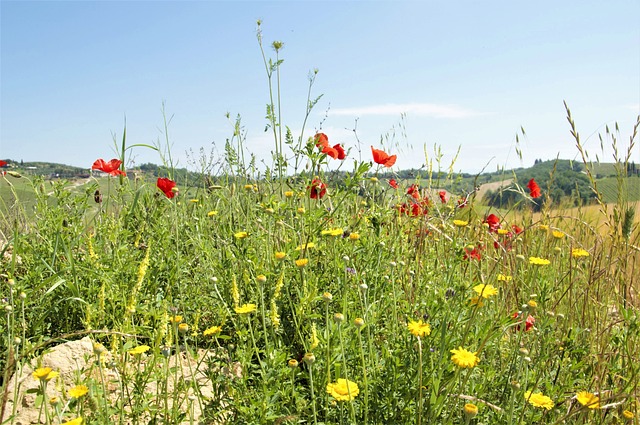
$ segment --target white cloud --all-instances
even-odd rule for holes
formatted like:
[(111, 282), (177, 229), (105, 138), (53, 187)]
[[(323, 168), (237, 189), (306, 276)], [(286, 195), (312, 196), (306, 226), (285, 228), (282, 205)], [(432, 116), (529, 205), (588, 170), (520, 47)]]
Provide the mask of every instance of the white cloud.
[(403, 104), (389, 103), (387, 104), (366, 106), (362, 107), (344, 108), (331, 109), (329, 114), (352, 116), (377, 115), (398, 115), (405, 113), (410, 115), (425, 116), (436, 118), (464, 118), (481, 115), (481, 113), (473, 110), (466, 109), (456, 105), (444, 105), (428, 103), (405, 103)]

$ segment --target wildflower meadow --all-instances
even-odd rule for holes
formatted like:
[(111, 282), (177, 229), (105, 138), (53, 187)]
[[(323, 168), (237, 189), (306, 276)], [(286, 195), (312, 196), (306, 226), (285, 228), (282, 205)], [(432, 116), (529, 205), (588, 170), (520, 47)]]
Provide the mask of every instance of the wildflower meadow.
[[(569, 107), (567, 125), (593, 191), (593, 204), (571, 209), (552, 199), (550, 190), (532, 178), (510, 184), (518, 202), (506, 209), (487, 207), (474, 189), (462, 189), (451, 166), (429, 158), (427, 169), (411, 179), (400, 178), (394, 165), (400, 154), (392, 143), (365, 141), (360, 156), (353, 141), (335, 140), (319, 128), (311, 138), (291, 133), (280, 114), (280, 43), (276, 42), (262, 53), (271, 95), (267, 104), (267, 128), (273, 137), (272, 164), (260, 170), (245, 146), (245, 136), (238, 120), (220, 158), (202, 158), (198, 181), (187, 182), (176, 175), (168, 139), (156, 145), (128, 144), (125, 130), (116, 142), (118, 157), (111, 160), (108, 148), (98, 146), (89, 181), (78, 188), (63, 180), (51, 181), (10, 171), (1, 180), (16, 202), (6, 205), (0, 218), (1, 388), (2, 424), (18, 424), (23, 401), (31, 396), (41, 424), (68, 424), (472, 424), (638, 424), (640, 356), (640, 235), (635, 205), (621, 194), (615, 204), (603, 202)], [(58, 345), (85, 338), (91, 348), (70, 372), (42, 360)], [(132, 149), (155, 149), (163, 166), (160, 176), (126, 175)], [(613, 159), (623, 188), (640, 123), (640, 117), (627, 146)], [(304, 125), (317, 100), (308, 94)], [(18, 183), (27, 188), (33, 201), (26, 204)], [(316, 76), (315, 70), (309, 76), (309, 94)], [(618, 147), (623, 143), (614, 136), (608, 141)], [(587, 217), (587, 207), (597, 212)]]

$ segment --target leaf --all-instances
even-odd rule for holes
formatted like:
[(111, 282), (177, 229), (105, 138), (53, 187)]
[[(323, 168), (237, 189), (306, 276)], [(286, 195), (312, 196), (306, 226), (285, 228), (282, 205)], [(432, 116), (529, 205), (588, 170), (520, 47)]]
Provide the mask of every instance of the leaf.
[(45, 293), (45, 295), (46, 295), (52, 292), (58, 287), (66, 282), (66, 280), (64, 279), (60, 279), (50, 287)]

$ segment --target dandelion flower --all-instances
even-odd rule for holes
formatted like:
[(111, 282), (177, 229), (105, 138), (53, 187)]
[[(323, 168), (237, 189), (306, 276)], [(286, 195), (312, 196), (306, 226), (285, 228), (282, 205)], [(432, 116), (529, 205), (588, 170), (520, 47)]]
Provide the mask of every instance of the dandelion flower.
[(457, 349), (453, 349), (449, 351), (453, 354), (451, 357), (451, 361), (458, 366), (462, 368), (473, 368), (478, 364), (480, 360), (477, 356), (477, 352), (471, 352), (461, 347)]
[(628, 410), (624, 410), (622, 413), (622, 415), (625, 419), (630, 421), (634, 419), (635, 415), (634, 413)]
[(296, 251), (298, 251), (310, 249), (315, 247), (315, 243), (311, 242), (308, 243), (304, 244), (302, 244), (295, 248)]
[(48, 381), (55, 378), (59, 376), (59, 372), (54, 371), (49, 367), (45, 367), (41, 368), (37, 368), (32, 374), (33, 377), (38, 380), (44, 381)]
[(541, 266), (545, 266), (550, 264), (550, 260), (537, 257), (529, 257), (529, 263), (535, 265)]
[(242, 231), (234, 233), (234, 237), (237, 239), (243, 239), (247, 237), (248, 235), (249, 234), (245, 231)]
[(483, 302), (481, 297), (477, 296), (475, 296), (471, 298), (469, 303), (471, 306), (475, 306), (482, 307), (484, 306), (484, 302)]
[(173, 324), (174, 323), (178, 324), (182, 322), (183, 318), (181, 315), (177, 315), (172, 317), (171, 316), (170, 320)]
[(280, 251), (275, 253), (275, 258), (280, 261), (281, 260), (282, 260), (286, 257), (286, 253), (284, 252), (280, 252)]
[(207, 213), (208, 218), (209, 217), (212, 217), (218, 215), (218, 211), (214, 210), (212, 210)]
[(488, 298), (494, 295), (498, 295), (498, 291), (493, 285), (489, 284), (481, 284), (474, 286), (473, 289), (478, 295), (482, 296), (482, 298)]
[(561, 239), (565, 237), (565, 234), (562, 232), (557, 230), (553, 230), (552, 232), (552, 236), (557, 239)]
[(428, 336), (431, 332), (431, 328), (429, 323), (425, 323), (421, 320), (417, 321), (411, 321), (407, 324), (407, 328), (410, 333), (418, 337)]
[(203, 334), (205, 336), (216, 335), (222, 331), (222, 327), (220, 326), (212, 326), (204, 331)]
[(541, 231), (547, 231), (549, 230), (549, 226), (547, 225), (540, 225), (539, 228)]
[(465, 227), (468, 225), (468, 221), (461, 220), (455, 219), (453, 222), (454, 226), (459, 227)]
[(329, 394), (338, 401), (352, 401), (359, 393), (359, 389), (357, 383), (349, 380), (340, 378), (336, 382), (327, 384), (326, 391)]
[(234, 309), (237, 314), (248, 314), (254, 312), (257, 308), (256, 304), (245, 304), (243, 305)]
[(349, 239), (354, 241), (359, 239), (360, 237), (360, 235), (358, 233), (354, 232), (349, 234)]
[(309, 260), (305, 258), (300, 258), (302, 259), (295, 260), (295, 263), (298, 268), (302, 268), (306, 266), (307, 265)]
[(595, 409), (600, 408), (599, 397), (590, 392), (584, 391), (580, 391), (576, 396), (576, 398), (581, 405), (586, 406), (590, 409)]
[(530, 391), (526, 391), (524, 395), (525, 399), (534, 407), (540, 407), (545, 409), (550, 410), (554, 407), (554, 403), (551, 398), (542, 394), (541, 392), (533, 393)]
[(579, 248), (574, 248), (572, 251), (572, 256), (575, 258), (583, 257), (587, 257), (590, 255), (589, 252), (583, 249)]
[(285, 191), (284, 195), (286, 196), (284, 197), (290, 198), (294, 196), (294, 192), (292, 191)]
[(505, 235), (509, 234), (509, 230), (505, 229), (497, 229), (497, 233), (500, 235)]
[(84, 423), (82, 417), (78, 417), (78, 418), (73, 419), (62, 423), (62, 425), (81, 425)]
[(78, 399), (87, 394), (89, 390), (87, 386), (83, 385), (78, 385), (68, 390), (68, 394), (70, 398)]
[(128, 351), (129, 354), (134, 355), (138, 355), (142, 354), (146, 352), (150, 349), (150, 347), (146, 345), (142, 345), (137, 347), (136, 347)]
[(332, 229), (328, 229), (321, 231), (321, 235), (323, 235), (338, 236), (343, 234), (343, 229), (341, 228), (334, 228)]

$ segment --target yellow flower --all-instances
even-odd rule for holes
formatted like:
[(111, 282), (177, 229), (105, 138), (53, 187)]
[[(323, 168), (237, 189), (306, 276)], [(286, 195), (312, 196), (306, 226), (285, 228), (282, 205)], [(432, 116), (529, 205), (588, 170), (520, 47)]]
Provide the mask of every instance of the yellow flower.
[(478, 414), (478, 407), (475, 405), (471, 403), (466, 403), (464, 406), (464, 410), (465, 416), (469, 419), (473, 418), (474, 417)]
[(343, 234), (343, 229), (341, 228), (332, 228), (334, 229), (329, 229), (321, 231), (322, 236), (323, 235), (338, 236)]
[(38, 380), (44, 381), (48, 381), (55, 378), (59, 376), (59, 372), (55, 371), (54, 371), (49, 367), (44, 367), (42, 368), (37, 368), (32, 374), (33, 377)]
[(53, 406), (60, 404), (61, 402), (60, 398), (56, 396), (54, 396), (49, 399), (49, 403)]
[(128, 351), (130, 355), (137, 355), (142, 354), (146, 352), (150, 349), (150, 347), (146, 345), (143, 345), (136, 347)]
[(189, 329), (189, 325), (185, 323), (180, 323), (178, 326), (178, 330), (181, 334), (185, 334), (187, 333)]
[(284, 252), (276, 252), (275, 254), (275, 258), (278, 260), (282, 260), (286, 257), (286, 253)]
[(204, 331), (203, 334), (205, 336), (215, 335), (222, 332), (222, 327), (220, 326), (212, 326)]
[(170, 318), (170, 322), (178, 324), (182, 322), (183, 318), (181, 315), (177, 315)]
[(590, 255), (589, 252), (583, 249), (579, 248), (574, 248), (572, 251), (572, 256), (575, 258), (583, 257), (587, 257)]
[(429, 323), (425, 323), (421, 320), (417, 321), (411, 321), (407, 324), (407, 328), (410, 333), (418, 337), (427, 336), (431, 334), (431, 328)]
[(289, 368), (294, 369), (298, 367), (299, 363), (296, 359), (289, 359), (287, 363)]
[(77, 385), (69, 390), (68, 393), (69, 397), (73, 398), (78, 399), (88, 393), (89, 390), (87, 386), (83, 385)]
[(590, 409), (595, 409), (600, 408), (599, 397), (590, 392), (584, 391), (580, 391), (576, 396), (576, 398), (581, 405), (586, 406)]
[(191, 199), (190, 202), (195, 204), (199, 202), (199, 200), (197, 199)]
[(207, 213), (208, 218), (209, 217), (217, 216), (218, 212), (217, 210), (212, 210)]
[(240, 307), (235, 307), (235, 312), (238, 314), (248, 314), (254, 312), (257, 308), (256, 304), (245, 304)]
[(537, 257), (529, 257), (529, 262), (530, 264), (543, 266), (548, 265), (550, 264), (550, 260), (545, 259)]
[(333, 297), (331, 293), (329, 292), (325, 292), (322, 294), (322, 298), (327, 302), (329, 302), (331, 301)]
[(473, 368), (478, 364), (480, 360), (477, 356), (477, 352), (471, 352), (461, 347), (457, 349), (453, 349), (449, 351), (453, 354), (451, 357), (451, 361), (458, 366), (462, 368)]
[(82, 417), (78, 417), (78, 418), (73, 419), (62, 423), (62, 425), (82, 425), (83, 423), (83, 419)]
[(256, 277), (257, 281), (261, 283), (265, 283), (267, 280), (266, 276), (261, 274)]
[(536, 393), (532, 393), (531, 391), (526, 391), (524, 395), (525, 399), (532, 405), (535, 407), (541, 407), (545, 409), (550, 410), (554, 407), (554, 403), (552, 399), (544, 395), (540, 392)]
[(379, 181), (377, 177), (371, 177), (370, 180), (371, 182), (376, 183)]
[(312, 242), (310, 242), (299, 246), (294, 249), (297, 251), (299, 251), (314, 248), (315, 246), (316, 245)]
[(315, 323), (312, 324), (310, 339), (309, 337), (310, 344), (310, 348), (311, 350), (316, 349), (320, 342), (317, 336), (317, 332)]
[(332, 383), (328, 383), (326, 388), (326, 392), (339, 401), (352, 401), (359, 393), (359, 389), (357, 383), (352, 381), (340, 378), (336, 382)]
[(453, 222), (454, 226), (459, 227), (464, 227), (468, 225), (468, 221), (461, 220), (455, 219)]
[(304, 214), (306, 210), (305, 209), (304, 207), (300, 207), (297, 209), (297, 213), (300, 214)]
[(541, 231), (547, 231), (549, 230), (549, 226), (547, 225), (540, 225), (539, 228)]
[(483, 298), (488, 298), (494, 295), (498, 294), (498, 291), (493, 285), (489, 284), (480, 284), (475, 286), (474, 285), (473, 289), (477, 294)]
[(483, 302), (481, 297), (475, 296), (471, 298), (469, 303), (471, 306), (475, 306), (482, 307), (484, 306), (484, 302)]
[(245, 231), (241, 231), (233, 234), (236, 239), (243, 239), (247, 237), (248, 235), (249, 234)]
[(507, 282), (512, 280), (512, 276), (508, 275), (500, 274), (498, 274), (497, 279), (499, 281), (503, 281)]
[(497, 232), (499, 235), (507, 235), (509, 232), (509, 230), (505, 229), (498, 229)]
[(253, 190), (253, 185), (251, 184), (245, 184), (244, 187), (244, 189), (249, 190)]
[(359, 239), (360, 237), (360, 235), (358, 233), (354, 232), (352, 233), (350, 233), (349, 238), (350, 240), (354, 240), (354, 241)]
[(630, 421), (634, 419), (635, 415), (634, 413), (628, 410), (624, 410), (622, 413), (622, 415), (625, 419)]
[(300, 258), (302, 259), (295, 260), (295, 263), (297, 267), (301, 268), (305, 267), (308, 263), (309, 260), (305, 258)]
[(285, 197), (290, 198), (294, 196), (294, 192), (292, 191), (287, 191), (284, 193)]
[(557, 230), (553, 230), (552, 233), (553, 237), (557, 239), (561, 239), (565, 237), (565, 234), (562, 232)]
[(356, 328), (360, 328), (364, 326), (365, 324), (364, 319), (362, 318), (357, 318), (355, 319), (354, 320), (354, 325)]

